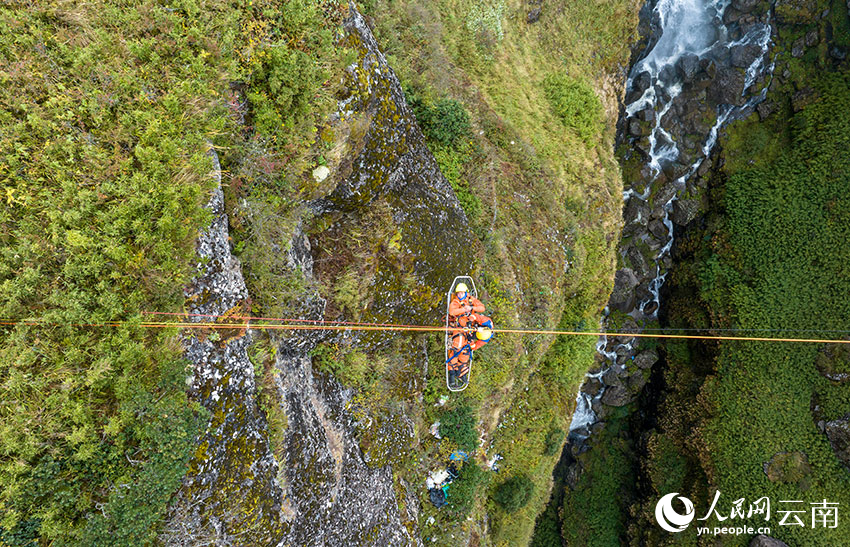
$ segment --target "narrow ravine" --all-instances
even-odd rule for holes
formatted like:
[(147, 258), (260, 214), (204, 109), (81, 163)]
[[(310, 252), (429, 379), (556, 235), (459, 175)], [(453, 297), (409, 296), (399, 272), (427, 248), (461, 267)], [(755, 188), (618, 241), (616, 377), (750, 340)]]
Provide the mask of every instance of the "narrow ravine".
[[(624, 168), (624, 224), (614, 290), (601, 322), (604, 329), (634, 332), (657, 327), (660, 292), (672, 264), (670, 256), (675, 225), (684, 226), (704, 209), (704, 176), (710, 168), (710, 156), (720, 130), (731, 120), (748, 115), (765, 96), (773, 66), (768, 54), (773, 32), (770, 12), (756, 13), (759, 4), (751, 0), (662, 0), (648, 3), (641, 12), (641, 40), (630, 71), (618, 135)], [(602, 337), (597, 344), (601, 367), (590, 372), (577, 396), (577, 404), (571, 425), (571, 440), (582, 441), (594, 423), (604, 418), (605, 407), (620, 407), (633, 400), (647, 381), (650, 369), (658, 357), (654, 350), (639, 351), (635, 336)]]

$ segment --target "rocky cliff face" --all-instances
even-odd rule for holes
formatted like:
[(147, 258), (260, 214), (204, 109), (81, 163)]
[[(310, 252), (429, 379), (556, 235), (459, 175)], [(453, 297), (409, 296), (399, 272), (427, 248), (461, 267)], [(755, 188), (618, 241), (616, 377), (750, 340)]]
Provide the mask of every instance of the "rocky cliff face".
[[(193, 366), (190, 389), (212, 415), (200, 443), (162, 538), (169, 545), (192, 545), (202, 542), (242, 545), (421, 545), (417, 528), (418, 500), (405, 490), (397, 500), (391, 467), (368, 461), (357, 440), (357, 420), (350, 407), (355, 392), (313, 369), (310, 352), (324, 336), (315, 333), (276, 336), (275, 384), (287, 423), (282, 436), (270, 444), (267, 420), (257, 404), (254, 366), (248, 356), (253, 332), (242, 322), (217, 319), (231, 328), (191, 330), (185, 337), (186, 354)], [(341, 102), (336, 121), (355, 119), (360, 132), (349, 136), (349, 152), (335, 167), (326, 196), (315, 198), (311, 204), (319, 223), (343, 231), (378, 206), (390, 213), (386, 219), (394, 228), (397, 264), (378, 266), (372, 287), (374, 314), (411, 320), (433, 314), (434, 297), (469, 260), (473, 248), (454, 244), (455, 235), (468, 233), (467, 221), (447, 181), (443, 178), (405, 101), (401, 87), (360, 14), (353, 7), (345, 24), (345, 43), (357, 51), (360, 59), (348, 68), (347, 95)], [(238, 261), (231, 255), (220, 187), (209, 201), (214, 223), (198, 237), (199, 275), (186, 291), (188, 311), (196, 322), (214, 321), (202, 315), (248, 315), (248, 295)], [(290, 269), (299, 271), (312, 286), (315, 248), (299, 226), (287, 250)], [(310, 289), (300, 296), (305, 318), (322, 319), (325, 315), (325, 301)], [(412, 442), (413, 423), (401, 414), (383, 434), (395, 436), (394, 446)], [(417, 290), (400, 292), (396, 288), (413, 274)]]
[[(210, 421), (199, 443), (167, 524), (163, 540), (167, 545), (195, 545), (205, 542), (241, 542), (272, 546), (280, 535), (282, 491), (277, 481), (278, 466), (269, 447), (266, 421), (257, 404), (254, 368), (247, 354), (252, 337), (243, 322), (234, 321), (232, 328), (191, 329), (186, 331), (183, 342), (186, 356), (192, 364), (192, 374), (187, 380), (192, 395), (200, 401), (210, 414)], [(219, 182), (208, 205), (214, 217), (210, 227), (199, 235), (197, 249), (199, 259), (197, 277), (185, 291), (188, 320), (197, 323), (230, 323), (222, 315), (246, 315), (248, 294), (239, 263), (231, 254), (228, 233), (228, 220), (224, 210), (220, 170), (215, 152), (211, 150), (215, 166), (214, 175)]]
[[(393, 265), (385, 261), (374, 269), (374, 282), (368, 290), (372, 296), (368, 312), (384, 320), (430, 321), (436, 310), (431, 307), (442, 300), (439, 296), (455, 275), (467, 272), (476, 248), (466, 217), (449, 183), (441, 173), (406, 101), (401, 85), (384, 57), (363, 17), (352, 7), (344, 24), (347, 34), (343, 44), (358, 52), (359, 60), (348, 68), (346, 86), (337, 119), (354, 120), (351, 141), (351, 152), (330, 175), (333, 189), (329, 194), (312, 202), (311, 207), (329, 228), (322, 232), (339, 234), (346, 233), (372, 211), (380, 209), (388, 214), (385, 223), (395, 237)], [(319, 237), (315, 237), (327, 255), (340, 255)], [(412, 274), (416, 279), (404, 279)]]

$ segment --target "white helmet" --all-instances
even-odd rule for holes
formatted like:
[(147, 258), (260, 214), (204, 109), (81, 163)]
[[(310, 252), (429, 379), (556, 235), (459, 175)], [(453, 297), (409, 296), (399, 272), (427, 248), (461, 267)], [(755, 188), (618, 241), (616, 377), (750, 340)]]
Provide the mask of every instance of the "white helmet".
[(456, 287), (456, 293), (464, 293), (468, 291), (468, 289), (467, 285), (463, 283), (459, 283)]

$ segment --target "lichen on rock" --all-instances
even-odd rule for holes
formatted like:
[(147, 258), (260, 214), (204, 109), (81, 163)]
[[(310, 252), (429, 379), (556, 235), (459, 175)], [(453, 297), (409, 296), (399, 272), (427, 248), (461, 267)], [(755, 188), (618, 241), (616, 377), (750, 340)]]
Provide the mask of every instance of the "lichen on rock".
[[(209, 411), (211, 419), (200, 439), (188, 473), (178, 493), (161, 538), (166, 545), (196, 545), (199, 541), (232, 542), (236, 537), (241, 544), (271, 545), (281, 533), (281, 490), (276, 479), (278, 466), (268, 444), (266, 419), (257, 405), (253, 366), (246, 353), (252, 337), (241, 324), (235, 324), (235, 336), (222, 337), (217, 329), (186, 329), (183, 338), (185, 353), (193, 368), (189, 392)], [(248, 297), (239, 262), (231, 254), (228, 233), (228, 221), (224, 208), (220, 169), (215, 150), (210, 149), (218, 182), (208, 205), (214, 216), (210, 227), (200, 233), (197, 245), (198, 275), (185, 290), (188, 322), (229, 322), (219, 316), (238, 308)]]

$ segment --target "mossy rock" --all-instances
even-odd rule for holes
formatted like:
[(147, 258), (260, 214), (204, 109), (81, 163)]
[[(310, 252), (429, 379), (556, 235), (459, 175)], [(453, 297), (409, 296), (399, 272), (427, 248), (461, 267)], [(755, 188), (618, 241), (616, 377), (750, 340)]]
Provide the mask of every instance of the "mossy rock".
[(812, 468), (805, 453), (797, 451), (791, 452), (780, 452), (775, 454), (770, 460), (764, 464), (764, 470), (769, 480), (776, 482), (796, 484), (799, 489), (805, 491), (809, 489), (811, 485), (811, 478)]
[(815, 362), (817, 368), (822, 375), (835, 382), (846, 383), (850, 378), (850, 345), (846, 344), (828, 344), (818, 353)]

